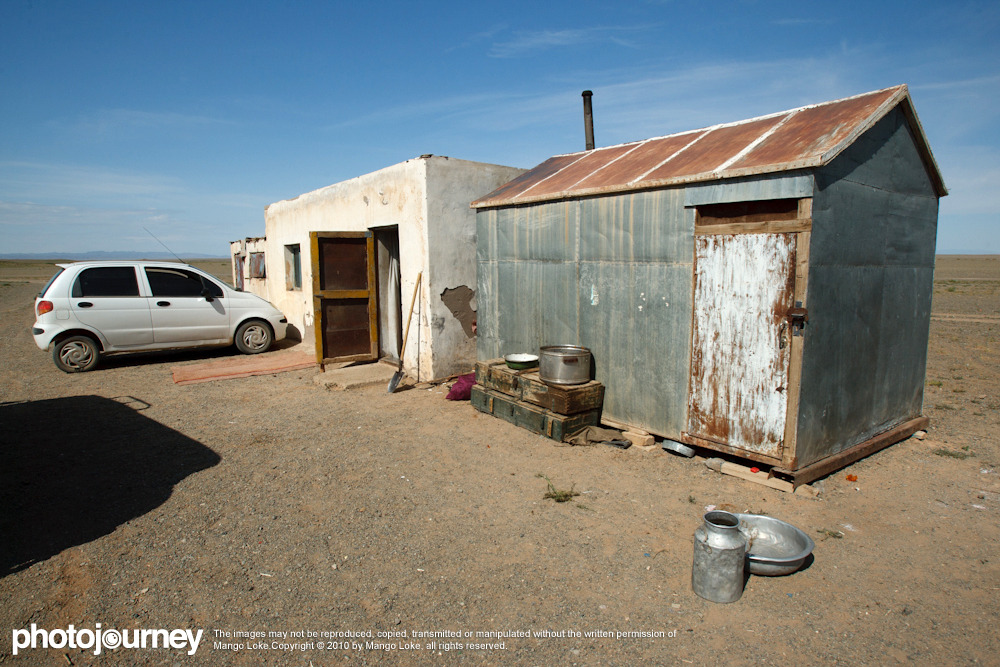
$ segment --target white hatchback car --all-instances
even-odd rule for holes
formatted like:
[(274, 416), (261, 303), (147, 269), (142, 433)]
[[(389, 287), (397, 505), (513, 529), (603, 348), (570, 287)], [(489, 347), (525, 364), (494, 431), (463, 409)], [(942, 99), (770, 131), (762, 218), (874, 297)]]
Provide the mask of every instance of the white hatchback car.
[(102, 354), (236, 344), (239, 351), (248, 354), (262, 353), (286, 335), (287, 319), (265, 299), (234, 289), (194, 267), (181, 263), (141, 261), (103, 261), (59, 264), (60, 269), (35, 300), (36, 321), (32, 330), (36, 345), (43, 350), (52, 349), (54, 363), (64, 372), (81, 372), (94, 368)]

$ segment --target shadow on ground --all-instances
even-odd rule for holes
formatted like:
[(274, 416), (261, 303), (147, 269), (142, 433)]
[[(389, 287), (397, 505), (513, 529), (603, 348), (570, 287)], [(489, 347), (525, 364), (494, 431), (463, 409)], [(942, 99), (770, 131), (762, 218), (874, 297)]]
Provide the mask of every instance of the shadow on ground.
[(131, 397), (109, 399), (92, 395), (31, 402), (0, 404), (0, 536), (0, 577), (25, 569), (68, 548), (89, 542), (114, 531), (116, 527), (159, 506), (171, 495), (173, 486), (189, 475), (216, 465), (221, 460), (215, 451), (141, 414), (150, 405)]

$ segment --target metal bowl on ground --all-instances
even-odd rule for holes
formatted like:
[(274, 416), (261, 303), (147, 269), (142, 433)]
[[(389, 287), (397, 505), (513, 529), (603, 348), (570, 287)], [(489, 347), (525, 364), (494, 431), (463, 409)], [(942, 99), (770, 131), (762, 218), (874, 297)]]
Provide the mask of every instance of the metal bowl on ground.
[(673, 440), (665, 439), (662, 443), (662, 449), (666, 450), (685, 457), (690, 458), (694, 456), (696, 452), (695, 449)]
[(800, 569), (814, 548), (814, 541), (800, 529), (786, 522), (768, 516), (749, 514), (737, 514), (741, 522), (741, 530), (747, 538), (747, 548), (750, 574), (766, 576), (780, 576), (790, 574)]
[(504, 359), (508, 367), (514, 370), (524, 370), (538, 366), (539, 356), (525, 353), (514, 353), (505, 355)]

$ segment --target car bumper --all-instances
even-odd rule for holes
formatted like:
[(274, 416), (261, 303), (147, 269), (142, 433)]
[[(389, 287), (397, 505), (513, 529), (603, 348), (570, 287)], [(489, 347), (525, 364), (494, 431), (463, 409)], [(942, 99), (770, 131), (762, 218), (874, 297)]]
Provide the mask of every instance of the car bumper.
[(34, 341), (37, 347), (43, 351), (48, 349), (52, 340), (62, 329), (54, 324), (41, 324), (36, 323), (31, 330)]
[(287, 335), (288, 322), (286, 317), (282, 316), (283, 317), (272, 319), (269, 321), (272, 327), (274, 334), (274, 340), (276, 341), (283, 340)]

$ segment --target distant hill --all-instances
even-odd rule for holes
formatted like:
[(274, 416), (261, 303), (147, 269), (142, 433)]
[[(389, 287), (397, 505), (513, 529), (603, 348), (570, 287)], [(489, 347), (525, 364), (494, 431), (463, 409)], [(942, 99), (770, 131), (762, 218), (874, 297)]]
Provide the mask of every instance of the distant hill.
[[(81, 253), (6, 253), (0, 254), (0, 259), (21, 260), (50, 260), (57, 259), (75, 261), (104, 260), (173, 260), (177, 258), (167, 252), (119, 251), (92, 251)], [(181, 253), (180, 257), (186, 260), (219, 259), (228, 260), (228, 257), (193, 253)]]

